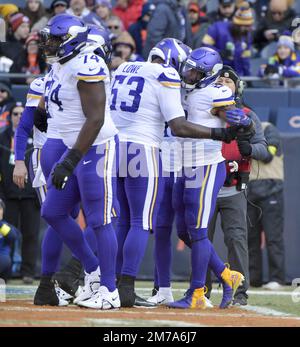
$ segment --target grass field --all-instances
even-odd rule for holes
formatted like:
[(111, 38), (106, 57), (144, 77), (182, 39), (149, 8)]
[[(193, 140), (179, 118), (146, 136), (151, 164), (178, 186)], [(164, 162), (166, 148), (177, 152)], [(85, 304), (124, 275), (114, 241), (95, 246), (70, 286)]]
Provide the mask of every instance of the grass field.
[[(80, 308), (74, 305), (63, 308), (57, 307), (39, 307), (32, 305), (32, 299), (37, 285), (25, 286), (14, 280), (6, 286), (6, 302), (0, 302), (0, 326), (103, 326), (107, 327), (128, 326), (143, 326), (152, 327), (161, 326), (170, 327), (203, 326), (295, 326), (300, 327), (300, 295), (298, 295), (298, 302), (292, 302), (292, 287), (286, 287), (282, 290), (277, 292), (269, 292), (262, 290), (249, 288), (249, 306), (241, 308), (231, 307), (225, 310), (221, 310), (217, 307), (221, 299), (221, 290), (215, 287), (211, 298), (215, 307), (207, 310), (174, 310), (163, 307), (151, 309), (139, 308), (123, 308), (119, 310), (102, 311)], [(152, 282), (137, 282), (137, 293), (144, 297), (151, 296)], [(181, 298), (187, 287), (188, 283), (178, 282), (173, 284), (173, 291), (175, 299)]]

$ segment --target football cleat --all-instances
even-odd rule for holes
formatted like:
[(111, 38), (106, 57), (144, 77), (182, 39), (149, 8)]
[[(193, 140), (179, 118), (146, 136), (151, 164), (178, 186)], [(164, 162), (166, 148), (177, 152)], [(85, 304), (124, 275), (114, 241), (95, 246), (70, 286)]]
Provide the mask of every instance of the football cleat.
[(65, 300), (58, 297), (55, 288), (54, 283), (51, 278), (51, 276), (42, 276), (38, 287), (34, 297), (34, 305), (45, 306), (45, 305), (56, 306), (67, 306), (69, 303)]
[(60, 300), (66, 300), (64, 301), (71, 302), (73, 300), (73, 296), (69, 294), (65, 291), (59, 287), (55, 287), (55, 291), (57, 296)]
[(94, 271), (89, 274), (87, 272), (84, 281), (85, 283), (81, 290), (79, 295), (74, 299), (74, 303), (77, 304), (82, 301), (90, 299), (98, 290), (100, 287), (100, 272), (99, 267)]
[(172, 303), (167, 304), (168, 308), (187, 309), (204, 309), (207, 307), (205, 295), (205, 288), (203, 287), (204, 288), (199, 288), (192, 290), (193, 289), (188, 289), (183, 298), (179, 300)]
[(214, 307), (211, 301), (211, 300), (206, 297), (205, 296), (206, 308), (213, 308)]
[(116, 288), (113, 292), (109, 292), (109, 291), (106, 286), (101, 286), (98, 291), (94, 293), (94, 294), (90, 299), (78, 302), (78, 305), (83, 307), (95, 309), (106, 310), (120, 308), (121, 306), (118, 290)]
[(240, 272), (230, 270), (226, 266), (224, 270), (221, 275), (221, 276), (225, 283), (230, 286), (233, 292), (232, 291), (232, 295), (233, 297), (238, 287), (241, 286), (245, 278), (244, 277)]
[(224, 282), (222, 284), (223, 289), (223, 293), (222, 300), (219, 306), (220, 309), (224, 309), (228, 308), (231, 304), (233, 299), (233, 289), (229, 285)]
[(157, 305), (165, 305), (169, 303), (174, 302), (174, 299), (172, 293), (171, 288), (164, 288), (162, 291), (162, 288), (160, 288), (155, 295), (147, 299), (148, 302), (153, 303)]

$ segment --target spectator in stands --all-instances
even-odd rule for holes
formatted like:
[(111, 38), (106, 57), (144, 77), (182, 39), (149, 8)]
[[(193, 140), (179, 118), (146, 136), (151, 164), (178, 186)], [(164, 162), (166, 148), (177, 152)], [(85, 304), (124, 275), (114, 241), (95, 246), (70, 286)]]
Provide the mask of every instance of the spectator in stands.
[[(7, 28), (10, 16), (13, 14), (17, 13), (19, 11), (17, 6), (13, 4), (1, 4), (0, 7), (0, 42), (5, 42), (7, 33)], [(2, 68), (0, 68), (0, 71), (5, 71), (6, 73), (6, 69)]]
[(26, 0), (26, 5), (23, 11), (24, 15), (28, 17), (30, 20), (31, 27), (31, 31), (35, 31), (37, 32), (44, 28), (46, 25), (48, 21), (48, 16), (44, 7), (43, 4), (42, 0)]
[(5, 42), (6, 40), (6, 24), (3, 18), (0, 17), (0, 42)]
[(26, 40), (29, 35), (30, 29), (30, 23), (29, 18), (25, 16), (21, 13), (18, 13), (11, 16), (9, 22), (10, 27), (9, 28), (9, 33), (7, 37), (7, 42), (0, 45), (0, 56), (5, 56), (10, 59), (14, 61), (19, 55), (23, 53), (24, 49), (24, 45)]
[(119, 17), (122, 21), (124, 25), (125, 30), (128, 30), (129, 26), (137, 21), (140, 16), (141, 16), (143, 3), (144, 3), (144, 0), (117, 0), (116, 3), (115, 7), (113, 9), (113, 14)]
[(192, 30), (192, 46), (190, 46), (194, 49), (201, 47), (203, 38), (207, 31), (209, 26), (209, 24), (206, 17), (205, 18), (205, 13), (201, 12), (198, 4), (194, 2), (190, 2), (188, 6), (188, 10), (189, 18), (191, 24)]
[(111, 32), (113, 36), (113, 37), (112, 41), (120, 35), (124, 30), (124, 28), (123, 23), (119, 17), (115, 16), (111, 16), (106, 23), (108, 28)]
[[(16, 73), (21, 73), (32, 74), (37, 75), (45, 73), (47, 69), (47, 66), (45, 58), (39, 48), (39, 35), (34, 32), (30, 34), (25, 43), (26, 50), (21, 55), (17, 57), (12, 66), (9, 72)], [(29, 84), (35, 79), (31, 77), (29, 78), (11, 78), (11, 81), (15, 84)]]
[[(5, 220), (20, 230), (22, 234), (22, 260), (21, 271), (24, 283), (32, 283), (35, 272), (35, 267), (37, 258), (38, 244), (38, 238), (40, 222), (40, 212), (39, 203), (35, 192), (28, 179), (23, 190), (19, 189), (13, 182), (14, 156), (14, 132), (17, 127), (24, 108), (21, 103), (16, 103), (12, 108), (9, 115), (10, 125), (0, 135), (0, 198), (5, 201), (6, 207), (4, 217)], [(32, 138), (27, 145), (25, 162), (28, 169), (32, 148)]]
[(147, 33), (147, 27), (152, 15), (155, 8), (155, 7), (151, 2), (147, 2), (147, 3), (143, 5), (142, 12), (141, 16), (136, 23), (132, 24), (129, 28), (128, 31), (133, 38), (135, 42), (136, 48), (136, 53), (140, 55), (144, 54), (143, 53), (143, 49), (145, 44)]
[(11, 87), (9, 81), (0, 80), (0, 134), (4, 129), (5, 127), (9, 125), (8, 116), (9, 116), (9, 112), (15, 101), (12, 95)]
[(94, 11), (97, 15), (102, 21), (104, 23), (106, 23), (110, 17), (111, 15), (112, 6), (109, 0), (96, 0), (95, 3)]
[(151, 19), (148, 25), (147, 36), (143, 55), (146, 60), (150, 51), (158, 42), (167, 37), (170, 37), (178, 39), (182, 41), (190, 47), (192, 43), (192, 36), (191, 27), (186, 8), (181, 4), (182, 0), (152, 0), (156, 7)]
[(291, 24), (296, 15), (295, 11), (289, 7), (289, 0), (270, 0), (268, 11), (266, 17), (262, 19), (257, 28), (254, 35), (254, 43), (256, 47), (260, 50), (268, 44), (274, 41), (277, 41), (280, 35), (285, 31), (291, 29)]
[(16, 5), (12, 4), (0, 4), (0, 16), (3, 17), (3, 18), (8, 25), (9, 21), (9, 20), (12, 15), (18, 13), (19, 11), (18, 7)]
[(209, 27), (207, 32), (202, 41), (204, 45), (209, 46), (217, 50), (221, 54), (224, 64), (232, 67), (239, 76), (250, 76), (250, 63), (252, 43), (252, 27), (254, 20), (252, 11), (247, 2), (244, 2), (236, 11), (232, 22), (228, 22), (220, 21), (213, 24)]
[(51, 9), (52, 13), (53, 16), (66, 12), (67, 9), (69, 5), (69, 1), (67, 0), (54, 0), (51, 5)]
[(217, 11), (212, 12), (208, 14), (208, 17), (211, 23), (213, 23), (217, 21), (231, 21), (233, 17), (236, 10), (236, 7), (235, 0), (219, 0), (219, 5)]
[(262, 65), (259, 72), (259, 77), (281, 77), (281, 76), (289, 78), (290, 77), (300, 77), (300, 56), (295, 51), (295, 46), (292, 37), (286, 35), (282, 35), (279, 39), (277, 45), (277, 50), (274, 56), (270, 57), (267, 64)]
[(262, 122), (264, 134), (268, 144), (268, 157), (263, 161), (252, 160), (252, 167), (248, 189), (248, 234), (249, 256), (250, 284), (258, 288), (263, 285), (262, 268), (261, 234), (264, 230), (268, 255), (269, 273), (269, 282), (264, 287), (271, 290), (278, 290), (285, 282), (285, 263), (283, 234), (284, 218), (284, 168), (282, 147), (279, 133), (275, 126), (267, 122)]
[(0, 198), (0, 277), (6, 281), (10, 276), (13, 261), (12, 257), (14, 241), (15, 241), (18, 232), (15, 227), (6, 222), (3, 218), (5, 207), (4, 201)]
[[(237, 141), (233, 141), (229, 144), (223, 143), (222, 148), (222, 154), (226, 161), (226, 168), (227, 173), (224, 185), (219, 192), (217, 199), (216, 208), (211, 220), (208, 233), (209, 238), (212, 242), (214, 236), (217, 217), (220, 213), (221, 220), (221, 224), (228, 253), (228, 261), (232, 270), (238, 271), (244, 274), (245, 280), (242, 285), (236, 292), (233, 302), (234, 305), (247, 305), (247, 290), (249, 286), (249, 264), (247, 234), (247, 200), (245, 194), (246, 185), (248, 183), (252, 160), (266, 160), (268, 156), (267, 148), (260, 120), (254, 112), (242, 103), (243, 83), (235, 72), (230, 67), (225, 65), (222, 70), (219, 78), (217, 82), (230, 88), (235, 96), (236, 106), (242, 109), (247, 116), (251, 118), (255, 125), (255, 133), (253, 137), (244, 138), (240, 137)], [(207, 285), (210, 290), (211, 288), (208, 275)]]
[(67, 13), (81, 18), (86, 24), (92, 24), (100, 26), (104, 26), (101, 20), (97, 15), (86, 7), (86, 3), (85, 0), (70, 0), (70, 6), (71, 7), (66, 10)]
[(113, 45), (113, 54), (111, 64), (111, 69), (114, 70), (118, 68), (122, 63), (127, 61), (130, 62), (139, 61), (143, 61), (143, 58), (139, 55), (135, 53), (136, 46), (134, 41), (130, 34), (126, 31), (125, 31), (115, 39)]

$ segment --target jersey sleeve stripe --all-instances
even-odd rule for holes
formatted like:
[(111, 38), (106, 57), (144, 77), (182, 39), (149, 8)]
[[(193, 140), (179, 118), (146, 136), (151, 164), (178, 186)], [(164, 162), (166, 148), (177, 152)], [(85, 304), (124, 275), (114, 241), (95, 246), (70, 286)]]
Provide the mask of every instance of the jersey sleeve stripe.
[(219, 107), (223, 106), (234, 105), (235, 103), (235, 101), (233, 100), (229, 101), (217, 101), (212, 103), (213, 107)]
[(42, 94), (39, 95), (31, 94), (28, 93), (27, 96), (27, 101), (31, 99), (40, 99), (42, 96)]
[(101, 81), (105, 80), (107, 76), (77, 76), (77, 80), (92, 81)]
[(177, 82), (159, 82), (164, 86), (169, 87), (180, 88), (181, 86), (180, 81), (179, 83)]

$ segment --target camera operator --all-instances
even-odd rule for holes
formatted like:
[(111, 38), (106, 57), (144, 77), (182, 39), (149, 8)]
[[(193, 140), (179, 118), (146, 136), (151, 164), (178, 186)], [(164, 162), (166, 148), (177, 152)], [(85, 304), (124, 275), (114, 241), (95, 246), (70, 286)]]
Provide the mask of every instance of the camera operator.
[[(255, 135), (251, 138), (241, 138), (228, 144), (223, 143), (222, 154), (226, 160), (227, 174), (225, 182), (218, 195), (215, 211), (210, 223), (208, 235), (211, 241), (213, 240), (217, 217), (220, 212), (222, 230), (224, 233), (224, 239), (228, 252), (228, 259), (231, 269), (238, 271), (244, 274), (245, 280), (242, 286), (236, 291), (233, 303), (235, 305), (247, 305), (247, 290), (249, 286), (249, 265), (248, 252), (247, 229), (247, 202), (245, 194), (246, 186), (248, 182), (251, 166), (251, 159), (265, 160), (268, 156), (266, 141), (263, 134), (261, 123), (257, 116), (253, 111), (242, 104), (241, 100), (244, 84), (236, 73), (231, 67), (225, 65), (217, 82), (229, 87), (235, 95), (237, 107), (242, 108), (246, 114), (252, 119), (255, 125)], [(208, 291), (207, 296), (210, 296), (211, 286), (210, 272), (208, 273), (207, 282)], [(230, 286), (227, 291), (230, 296)], [(228, 289), (224, 287), (225, 292)]]

